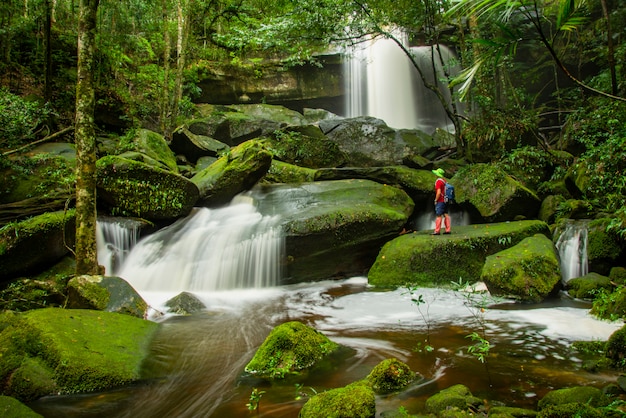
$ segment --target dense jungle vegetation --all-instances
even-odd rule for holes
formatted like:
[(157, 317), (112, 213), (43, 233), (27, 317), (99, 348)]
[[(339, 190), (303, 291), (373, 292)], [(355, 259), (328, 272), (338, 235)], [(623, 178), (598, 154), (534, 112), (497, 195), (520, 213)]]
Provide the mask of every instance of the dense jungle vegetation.
[[(455, 126), (458, 151), (468, 162), (495, 161), (529, 179), (544, 162), (554, 160), (555, 150), (566, 150), (576, 157), (574, 166), (587, 169), (588, 187), (583, 198), (594, 211), (615, 214), (610, 229), (623, 238), (626, 234), (626, 65), (626, 6), (623, 0), (459, 0), (368, 0), (162, 0), (158, 2), (139, 0), (4, 0), (0, 6), (0, 137), (0, 167), (17, 163), (9, 157), (26, 145), (67, 133), (74, 127), (77, 102), (78, 61), (77, 46), (86, 9), (96, 13), (93, 60), (87, 69), (93, 77), (96, 109), (123, 115), (125, 126), (116, 128), (118, 135), (141, 125), (170, 136), (180, 118), (190, 115), (199, 92), (197, 82), (216, 65), (262, 73), (267, 60), (279, 60), (283, 67), (317, 63), (316, 56), (381, 35), (396, 40), (394, 28), (402, 28), (414, 45), (446, 44), (456, 50), (463, 73), (449, 78), (451, 89), (467, 103), (468, 112), (461, 116), (454, 107), (441, 102)], [(60, 173), (59, 167), (49, 167), (51, 177)], [(556, 170), (554, 176), (565, 176), (564, 170)], [(65, 179), (70, 188), (74, 179)]]

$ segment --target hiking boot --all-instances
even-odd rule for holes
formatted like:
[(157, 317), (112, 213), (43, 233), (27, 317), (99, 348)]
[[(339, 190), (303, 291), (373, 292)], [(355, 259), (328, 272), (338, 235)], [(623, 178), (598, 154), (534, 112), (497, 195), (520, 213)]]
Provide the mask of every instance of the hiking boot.
[(447, 231), (442, 234), (451, 234), (451, 232), (449, 231)]

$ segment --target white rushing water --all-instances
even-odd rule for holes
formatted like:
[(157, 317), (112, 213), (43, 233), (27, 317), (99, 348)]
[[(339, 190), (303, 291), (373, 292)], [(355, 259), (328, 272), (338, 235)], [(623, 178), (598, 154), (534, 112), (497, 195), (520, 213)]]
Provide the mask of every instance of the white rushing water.
[(105, 271), (107, 275), (115, 275), (125, 260), (128, 254), (138, 241), (140, 233), (140, 222), (136, 222), (130, 219), (113, 218), (111, 219), (99, 219), (97, 223), (97, 232), (96, 236), (97, 244), (98, 260), (99, 264), (105, 267)]
[(584, 276), (588, 273), (587, 242), (588, 234), (586, 221), (580, 221), (576, 222), (572, 221), (567, 223), (563, 231), (561, 232), (555, 245), (559, 253), (563, 282), (566, 282), (573, 278)]
[(139, 241), (130, 252), (118, 274), (132, 285), (139, 293), (150, 292), (163, 292), (176, 294), (183, 291), (198, 292), (233, 289), (263, 288), (277, 285), (281, 275), (280, 262), (284, 241), (276, 216), (262, 216), (251, 203), (236, 203), (226, 208), (217, 209), (195, 208), (189, 216)]

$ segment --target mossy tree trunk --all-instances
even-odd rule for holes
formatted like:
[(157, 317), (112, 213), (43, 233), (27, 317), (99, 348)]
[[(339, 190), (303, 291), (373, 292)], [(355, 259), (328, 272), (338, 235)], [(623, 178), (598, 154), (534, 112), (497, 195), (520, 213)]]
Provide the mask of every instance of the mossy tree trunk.
[(77, 151), (76, 202), (76, 274), (98, 274), (96, 238), (96, 154), (94, 112), (95, 106), (94, 77), (94, 58), (97, 12), (99, 0), (80, 0), (80, 7), (78, 41), (78, 76), (76, 92), (76, 114), (75, 139)]

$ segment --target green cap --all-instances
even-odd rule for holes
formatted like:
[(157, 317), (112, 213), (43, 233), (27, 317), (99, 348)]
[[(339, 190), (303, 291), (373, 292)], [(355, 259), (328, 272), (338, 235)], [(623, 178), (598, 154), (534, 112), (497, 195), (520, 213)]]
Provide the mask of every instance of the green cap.
[(442, 168), (438, 168), (434, 170), (431, 172), (439, 177), (443, 177), (445, 173), (445, 172)]

